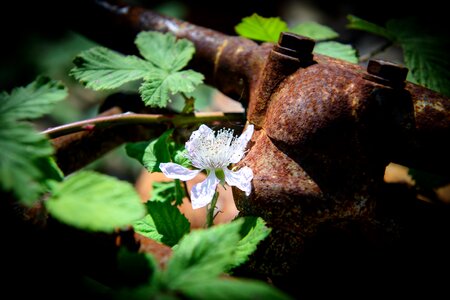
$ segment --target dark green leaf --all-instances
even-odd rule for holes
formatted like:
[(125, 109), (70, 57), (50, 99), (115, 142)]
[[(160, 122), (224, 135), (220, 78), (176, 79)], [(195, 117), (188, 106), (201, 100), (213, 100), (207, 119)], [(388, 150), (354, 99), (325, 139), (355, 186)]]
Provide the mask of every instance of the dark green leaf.
[(289, 30), (287, 24), (278, 17), (266, 18), (255, 13), (248, 17), (243, 18), (241, 22), (235, 27), (235, 31), (240, 35), (244, 37), (260, 41), (269, 42), (277, 42), (279, 38), (280, 33), (284, 32)]
[(143, 32), (139, 33), (135, 41), (136, 44), (142, 56), (159, 68), (169, 72), (173, 72), (181, 70), (191, 59), (195, 51), (193, 43), (186, 39), (181, 39), (177, 40), (173, 34), (169, 33), (165, 34), (153, 31)]
[(158, 70), (153, 72), (148, 73), (144, 82), (139, 89), (139, 91), (145, 104), (154, 107), (166, 107), (170, 100), (170, 96), (179, 92), (188, 93), (194, 91), (195, 87), (203, 82), (204, 76), (197, 72), (190, 70), (180, 71), (172, 73), (168, 73), (165, 71)]
[(378, 35), (390, 40), (393, 40), (394, 38), (390, 32), (386, 28), (373, 23), (369, 22), (358, 17), (352, 15), (348, 15), (347, 18), (349, 22), (347, 25), (347, 28), (352, 29), (365, 31), (373, 34)]
[(450, 43), (447, 36), (437, 34), (424, 26), (419, 25), (418, 20), (410, 19), (392, 20), (387, 23), (387, 28), (398, 44), (402, 47), (405, 61), (406, 64), (414, 78), (419, 84), (448, 96), (450, 96)]
[(165, 163), (171, 161), (171, 159), (168, 147), (168, 140), (170, 135), (172, 134), (173, 130), (168, 130), (160, 136), (160, 137), (149, 142), (142, 142), (127, 144), (126, 147), (126, 151), (129, 156), (136, 159), (143, 164), (144, 167), (150, 172), (162, 172), (159, 168), (159, 164), (163, 162)]
[(53, 149), (46, 137), (37, 133), (29, 124), (14, 122), (0, 120), (0, 185), (3, 190), (13, 192), (15, 196), (25, 204), (30, 205), (38, 198), (39, 194), (45, 191), (45, 187), (44, 182), (47, 177), (45, 173), (40, 169), (36, 162), (47, 157), (53, 153)]
[(182, 214), (177, 207), (172, 205), (169, 201), (163, 202), (157, 202), (149, 201), (145, 204), (147, 205), (148, 214), (145, 218), (134, 223), (134, 227), (135, 231), (145, 236), (162, 243), (171, 247), (177, 244), (182, 237), (190, 231), (190, 224), (186, 217)]
[(300, 35), (308, 37), (315, 40), (324, 40), (337, 38), (340, 35), (332, 29), (330, 27), (319, 24), (315, 22), (304, 22), (294, 27), (289, 29), (289, 31)]
[(14, 88), (10, 94), (4, 92), (0, 94), (0, 119), (4, 120), (15, 120), (32, 119), (37, 118), (51, 111), (56, 103), (64, 99), (67, 95), (67, 90), (61, 83), (51, 80), (46, 77), (38, 77), (37, 79), (25, 87)]
[(292, 298), (270, 285), (269, 284), (252, 280), (236, 279), (214, 279), (216, 278), (199, 281), (194, 281), (187, 285), (180, 286), (180, 291), (191, 299), (202, 300), (207, 300), (211, 299), (220, 300), (227, 300), (231, 299), (240, 300), (251, 300), (255, 299), (266, 300), (287, 300)]
[(82, 171), (69, 177), (57, 187), (49, 200), (45, 202), (47, 209), (54, 217), (67, 224), (86, 230), (109, 232), (113, 232), (115, 229), (129, 225), (145, 215), (145, 207), (132, 185), (127, 182), (118, 180), (112, 177), (89, 171)]
[(187, 168), (191, 167), (191, 163), (188, 157), (187, 156), (187, 150), (186, 150), (184, 145), (180, 145), (175, 143), (176, 142), (172, 142), (170, 145), (169, 149), (171, 158), (173, 162), (183, 166)]
[(117, 255), (117, 276), (116, 280), (117, 282), (116, 286), (123, 286), (134, 287), (140, 285), (147, 284), (158, 267), (153, 257), (148, 254), (142, 253), (132, 252), (125, 248), (126, 247), (121, 247)]
[(249, 256), (257, 249), (257, 245), (271, 233), (271, 229), (267, 227), (263, 219), (259, 217), (244, 217), (244, 222), (242, 226), (240, 231), (241, 239), (238, 243), (236, 251), (234, 254), (234, 262), (230, 265), (230, 269), (240, 265), (248, 260)]
[(80, 81), (86, 84), (87, 87), (96, 90), (104, 90), (117, 88), (128, 82), (144, 78), (147, 74), (155, 69), (153, 65), (135, 56), (125, 56), (121, 54), (103, 47), (96, 47), (78, 54), (73, 63), (77, 66), (71, 70), (70, 74)]
[(314, 52), (317, 53), (348, 61), (352, 63), (358, 63), (358, 59), (356, 54), (356, 50), (352, 46), (343, 44), (333, 41), (327, 42), (320, 42), (315, 45)]
[(172, 289), (176, 289), (190, 284), (196, 282), (203, 282), (217, 276), (225, 271), (226, 267), (234, 261), (234, 252), (240, 238), (239, 231), (243, 222), (238, 220), (230, 223), (214, 226), (208, 229), (192, 231), (189, 235), (185, 235), (176, 248), (175, 248), (171, 259), (164, 274), (163, 281)]

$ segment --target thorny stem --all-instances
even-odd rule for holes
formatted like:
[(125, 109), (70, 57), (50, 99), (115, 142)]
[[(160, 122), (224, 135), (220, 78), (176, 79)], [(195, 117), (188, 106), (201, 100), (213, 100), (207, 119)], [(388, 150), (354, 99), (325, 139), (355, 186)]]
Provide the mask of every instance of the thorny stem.
[(392, 41), (388, 41), (383, 44), (382, 44), (378, 47), (372, 51), (360, 57), (359, 62), (365, 62), (367, 61), (376, 55), (383, 52), (384, 51), (388, 48), (393, 45), (393, 43)]
[(42, 132), (51, 138), (56, 138), (65, 135), (77, 132), (94, 130), (97, 128), (101, 128), (118, 125), (139, 124), (158, 124), (167, 123), (176, 127), (184, 125), (217, 121), (245, 121), (245, 113), (206, 112), (184, 115), (144, 114), (131, 113), (130, 112), (108, 116), (103, 116), (76, 122), (48, 129)]
[(213, 225), (213, 221), (216, 215), (214, 214), (214, 210), (215, 210), (219, 194), (217, 191), (216, 191), (208, 208), (207, 211), (206, 219), (206, 223), (205, 227), (208, 228), (209, 228)]

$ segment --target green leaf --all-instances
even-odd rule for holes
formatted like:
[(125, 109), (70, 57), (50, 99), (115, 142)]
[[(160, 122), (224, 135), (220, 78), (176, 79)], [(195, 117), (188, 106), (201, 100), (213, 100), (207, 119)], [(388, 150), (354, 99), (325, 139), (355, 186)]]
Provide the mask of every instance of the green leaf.
[(135, 56), (125, 56), (119, 53), (103, 47), (96, 47), (78, 54), (73, 63), (77, 66), (71, 70), (70, 74), (80, 81), (85, 83), (86, 87), (96, 90), (102, 90), (118, 88), (125, 83), (143, 78), (151, 71), (155, 69), (153, 65)]
[(239, 231), (242, 224), (241, 219), (227, 224), (217, 225), (205, 230), (196, 230), (185, 236), (180, 242), (177, 248), (175, 248), (171, 259), (164, 274), (163, 282), (170, 286), (171, 289), (177, 289), (195, 282), (203, 282), (219, 275), (234, 261), (234, 252), (240, 238)]
[(154, 107), (165, 107), (170, 101), (170, 95), (173, 95), (179, 92), (188, 93), (194, 91), (197, 85), (201, 84), (204, 80), (204, 76), (197, 72), (190, 70), (181, 71), (172, 73), (168, 73), (165, 71), (157, 70), (147, 74), (144, 82), (139, 89), (139, 91), (145, 104)]
[(184, 145), (181, 145), (174, 142), (169, 143), (169, 151), (173, 162), (188, 168), (192, 166), (191, 162), (188, 157), (187, 154), (187, 150), (186, 150)]
[(241, 228), (240, 234), (242, 238), (238, 243), (236, 250), (234, 254), (234, 262), (230, 265), (230, 269), (240, 265), (248, 260), (249, 256), (257, 249), (257, 245), (271, 233), (271, 229), (267, 227), (265, 222), (262, 218), (258, 217), (244, 217), (244, 222)]
[(157, 202), (149, 201), (146, 203), (148, 214), (144, 219), (135, 222), (133, 226), (136, 232), (169, 246), (172, 247), (177, 244), (182, 237), (190, 231), (190, 224), (186, 217), (181, 213), (177, 207), (172, 205), (169, 201), (163, 202)]
[(143, 164), (144, 167), (150, 172), (161, 172), (158, 165), (162, 162), (167, 162), (171, 161), (168, 146), (168, 140), (170, 135), (172, 134), (173, 130), (171, 129), (163, 133), (160, 137), (149, 142), (142, 142), (127, 144), (126, 147), (126, 151), (129, 156), (136, 159)]
[(181, 39), (177, 40), (173, 34), (169, 33), (164, 34), (159, 32), (150, 31), (148, 32), (142, 32), (138, 34), (135, 42), (142, 56), (159, 68), (169, 72), (173, 72), (181, 70), (191, 59), (195, 51), (193, 43), (186, 39)]
[(389, 21), (386, 25), (391, 35), (395, 37), (395, 41), (402, 47), (406, 66), (408, 67), (414, 78), (419, 84), (448, 96), (450, 96), (450, 55), (448, 50), (450, 47), (447, 36), (441, 36), (421, 25), (415, 19), (407, 18), (409, 19), (393, 20)]
[(90, 171), (82, 171), (70, 176), (55, 189), (53, 195), (45, 203), (48, 210), (52, 216), (65, 223), (81, 229), (87, 230), (107, 232), (113, 232), (115, 229), (129, 225), (145, 215), (145, 207), (140, 198), (130, 183), (118, 180), (112, 177), (100, 174)]
[(300, 35), (308, 37), (315, 40), (324, 40), (338, 38), (339, 34), (329, 27), (320, 24), (315, 22), (304, 22), (294, 27), (289, 29), (289, 31)]
[(46, 191), (43, 185), (46, 175), (39, 167), (36, 163), (37, 160), (47, 157), (53, 153), (53, 149), (46, 137), (37, 133), (29, 124), (0, 121), (0, 185), (3, 190), (13, 192), (14, 195), (25, 204), (32, 205), (37, 199), (40, 193)]
[(54, 104), (67, 96), (65, 88), (59, 83), (44, 77), (38, 77), (37, 80), (24, 87), (16, 88), (9, 94), (5, 92), (0, 94), (0, 188), (5, 191), (10, 192), (24, 204), (32, 205), (42, 193), (46, 192), (49, 188), (51, 180), (57, 180), (51, 170), (50, 162), (48, 158), (54, 151), (46, 136), (40, 134), (29, 124), (20, 120), (40, 117), (51, 110)]
[(347, 25), (347, 28), (352, 29), (365, 31), (373, 34), (381, 36), (389, 40), (394, 40), (394, 38), (390, 32), (386, 28), (360, 18), (352, 15), (348, 15), (347, 18), (349, 22)]
[(235, 31), (241, 36), (255, 40), (267, 42), (277, 42), (279, 38), (280, 32), (285, 32), (289, 30), (287, 24), (282, 20), (278, 17), (265, 18), (255, 13), (250, 16), (243, 18), (241, 22), (235, 27)]
[(333, 41), (329, 41), (327, 42), (320, 42), (315, 45), (314, 52), (320, 54), (329, 56), (347, 61), (353, 63), (358, 63), (358, 59), (357, 57), (356, 50), (351, 46), (340, 43)]
[(181, 186), (180, 180), (172, 180), (174, 181), (162, 182), (158, 182), (156, 181), (152, 183), (152, 194), (150, 200), (151, 201), (163, 202), (167, 202), (172, 203), (175, 199), (175, 205), (182, 205), (182, 200), (185, 195), (184, 190)]
[(117, 279), (116, 277), (117, 284), (115, 285), (121, 286), (134, 287), (140, 285), (146, 284), (150, 281), (152, 276), (158, 268), (154, 258), (150, 254), (133, 252), (124, 247), (121, 247), (117, 255)]
[(220, 300), (227, 300), (231, 299), (242, 300), (250, 300), (255, 299), (266, 300), (285, 300), (292, 299), (291, 297), (266, 283), (252, 280), (238, 279), (208, 279), (204, 281), (195, 281), (189, 284), (184, 285), (180, 287), (181, 292), (189, 298), (199, 300), (207, 300), (211, 299)]
[(4, 92), (0, 94), (0, 119), (5, 120), (15, 120), (32, 119), (37, 118), (51, 111), (56, 103), (67, 97), (67, 89), (59, 82), (52, 80), (46, 77), (38, 77), (36, 80), (26, 86), (13, 89), (10, 94)]

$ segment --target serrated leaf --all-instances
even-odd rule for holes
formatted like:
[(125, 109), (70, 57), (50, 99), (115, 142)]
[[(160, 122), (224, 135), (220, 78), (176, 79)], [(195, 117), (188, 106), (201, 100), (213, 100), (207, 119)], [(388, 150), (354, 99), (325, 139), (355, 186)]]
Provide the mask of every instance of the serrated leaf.
[(240, 232), (241, 238), (237, 245), (236, 250), (234, 254), (234, 259), (233, 263), (229, 267), (230, 269), (238, 266), (247, 261), (250, 255), (257, 249), (257, 245), (271, 233), (271, 229), (267, 227), (265, 222), (262, 218), (258, 217), (244, 217), (244, 222), (241, 228)]
[(166, 107), (170, 100), (170, 96), (179, 92), (189, 93), (195, 90), (196, 86), (202, 83), (204, 79), (203, 75), (197, 72), (190, 70), (181, 71), (172, 73), (167, 73), (167, 72), (158, 70), (147, 74), (144, 82), (139, 89), (139, 91), (143, 100), (146, 105), (154, 107)]
[(0, 93), (0, 119), (5, 120), (21, 120), (38, 118), (51, 111), (56, 103), (67, 97), (67, 90), (60, 82), (52, 80), (46, 77), (38, 77), (36, 80), (24, 87), (19, 87), (12, 90), (11, 94), (5, 93), (6, 92)]
[(241, 36), (255, 40), (267, 42), (277, 42), (279, 38), (280, 33), (284, 32), (289, 30), (287, 24), (282, 20), (278, 17), (265, 18), (255, 13), (250, 16), (243, 18), (241, 22), (235, 27), (235, 31)]
[(315, 40), (322, 40), (333, 39), (339, 37), (339, 34), (329, 27), (315, 22), (306, 22), (299, 24), (294, 27), (289, 29), (289, 31), (300, 35), (308, 37)]
[(85, 230), (108, 232), (112, 232), (116, 229), (129, 225), (145, 215), (145, 207), (136, 191), (130, 183), (118, 180), (115, 178), (90, 171), (81, 171), (70, 176), (55, 189), (51, 197), (45, 203), (46, 207), (53, 217), (69, 225)]
[(378, 35), (390, 40), (393, 40), (394, 38), (390, 32), (384, 27), (368, 21), (362, 19), (358, 17), (352, 15), (348, 15), (346, 19), (350, 22), (347, 24), (347, 28), (352, 29), (365, 31), (373, 34)]
[(148, 214), (144, 219), (138, 221), (133, 224), (135, 231), (145, 236), (169, 246), (172, 247), (177, 244), (182, 237), (190, 231), (190, 224), (186, 217), (182, 214), (176, 206), (171, 205), (170, 201), (162, 202), (157, 202), (149, 201), (146, 203)]
[(135, 42), (142, 56), (159, 68), (171, 72), (178, 71), (185, 67), (192, 57), (195, 51), (193, 43), (186, 39), (177, 39), (173, 34), (169, 33), (164, 34), (159, 32), (151, 31), (147, 32), (142, 32), (138, 34)]
[(151, 196), (150, 201), (165, 202), (172, 203), (175, 199), (175, 205), (182, 205), (182, 200), (184, 196), (184, 191), (179, 180), (172, 180), (174, 181), (162, 182), (158, 182), (156, 181), (152, 183), (152, 192)]
[(149, 142), (145, 142), (131, 143), (126, 145), (126, 151), (129, 156), (136, 159), (143, 164), (144, 167), (150, 172), (161, 172), (158, 165), (162, 162), (169, 162), (171, 157), (169, 152), (168, 145), (168, 140), (170, 135), (171, 135), (173, 131), (172, 129), (165, 132), (158, 138), (154, 139)]
[(86, 85), (86, 87), (96, 90), (104, 90), (117, 88), (128, 82), (144, 78), (148, 72), (152, 71), (156, 68), (152, 64), (141, 59), (135, 56), (125, 56), (119, 53), (103, 47), (95, 47), (80, 54), (75, 58), (74, 63), (76, 67), (70, 71), (70, 75)]
[(49, 156), (53, 153), (53, 149), (45, 136), (38, 134), (29, 124), (6, 122), (0, 119), (0, 185), (3, 190), (13, 192), (14, 195), (25, 204), (31, 205), (45, 189), (43, 185), (46, 176), (36, 164), (36, 160), (42, 158)]
[(395, 37), (395, 41), (402, 47), (406, 66), (408, 67), (414, 78), (419, 84), (448, 96), (450, 96), (450, 54), (449, 56), (450, 43), (446, 36), (439, 36), (434, 32), (418, 24), (416, 20), (412, 19), (404, 19), (400, 20), (391, 20), (386, 25), (391, 35)]
[(189, 284), (180, 286), (180, 291), (190, 299), (207, 300), (211, 299), (220, 300), (227, 300), (231, 299), (242, 300), (250, 300), (255, 299), (266, 300), (288, 300), (292, 298), (269, 284), (257, 281), (245, 279), (211, 279), (203, 281), (195, 281)]
[(317, 53), (344, 60), (353, 63), (358, 63), (358, 58), (355, 50), (352, 46), (333, 41), (329, 41), (327, 42), (321, 42), (316, 44), (314, 48), (314, 52)]
[(176, 289), (190, 284), (194, 282), (202, 282), (215, 277), (224, 272), (227, 266), (233, 262), (234, 258), (233, 254), (240, 238), (239, 231), (242, 224), (241, 219), (227, 224), (217, 225), (205, 230), (196, 230), (185, 236), (180, 242), (177, 248), (175, 248), (162, 279), (172, 289)]

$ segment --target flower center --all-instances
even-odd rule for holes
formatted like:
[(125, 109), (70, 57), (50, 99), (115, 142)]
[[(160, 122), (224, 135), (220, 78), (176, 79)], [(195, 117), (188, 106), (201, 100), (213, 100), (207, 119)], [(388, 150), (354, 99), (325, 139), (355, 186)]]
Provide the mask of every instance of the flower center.
[(214, 170), (227, 167), (231, 162), (231, 156), (235, 153), (236, 149), (235, 142), (236, 138), (233, 134), (233, 130), (229, 129), (221, 129), (216, 133), (213, 131), (201, 134), (191, 141), (192, 144), (191, 151), (188, 152), (188, 156), (192, 163), (196, 168)]

